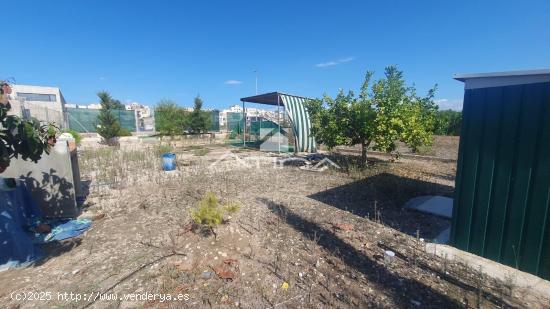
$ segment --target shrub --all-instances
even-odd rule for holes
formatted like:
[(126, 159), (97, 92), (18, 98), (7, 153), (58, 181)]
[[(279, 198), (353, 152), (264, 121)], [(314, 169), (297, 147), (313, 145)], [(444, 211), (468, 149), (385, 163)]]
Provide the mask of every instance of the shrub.
[(437, 116), (435, 130), (435, 135), (442, 135), (459, 136), (460, 134), (462, 122), (462, 112), (458, 111), (448, 110), (441, 110), (443, 111), (438, 111)]
[(214, 228), (222, 223), (223, 223), (223, 217), (225, 213), (233, 213), (237, 212), (241, 208), (240, 203), (236, 202), (230, 202), (222, 207), (220, 206), (219, 201), (215, 194), (211, 192), (206, 193), (197, 206), (190, 210), (190, 214), (192, 219), (194, 223), (202, 228), (207, 228), (217, 238)]
[(118, 136), (132, 136), (132, 134), (128, 129), (124, 128), (120, 128), (119, 133), (118, 131)]
[(215, 194), (211, 192), (207, 192), (196, 207), (191, 210), (191, 216), (194, 222), (197, 224), (205, 226), (212, 228), (222, 223), (224, 211), (224, 209), (219, 206), (219, 202)]
[(169, 136), (180, 135), (184, 134), (189, 124), (189, 113), (182, 108), (177, 105), (174, 101), (168, 100), (162, 100), (157, 104), (154, 115), (155, 117), (155, 124), (157, 132), (161, 135), (165, 136)]
[(68, 133), (72, 135), (75, 140), (76, 144), (79, 145), (80, 145), (83, 137), (82, 136), (80, 133), (74, 130), (68, 129), (63, 130), (64, 133)]

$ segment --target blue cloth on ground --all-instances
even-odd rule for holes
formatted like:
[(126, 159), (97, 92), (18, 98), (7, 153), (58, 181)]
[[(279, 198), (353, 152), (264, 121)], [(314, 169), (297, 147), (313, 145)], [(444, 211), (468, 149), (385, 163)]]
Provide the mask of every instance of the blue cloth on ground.
[(91, 227), (91, 220), (87, 219), (75, 219), (71, 220), (55, 220), (47, 221), (47, 223), (52, 229), (50, 233), (34, 233), (34, 243), (44, 243), (54, 241), (58, 241), (63, 240), (69, 238), (75, 237), (83, 233)]
[[(91, 227), (91, 221), (86, 219), (74, 219), (54, 220), (44, 221), (42, 218), (42, 213), (32, 199), (31, 195), (23, 184), (19, 184), (14, 189), (8, 190), (0, 190), (0, 271), (15, 267), (24, 267), (29, 265), (43, 257), (43, 252), (34, 244), (41, 244), (53, 241), (58, 241), (77, 236), (83, 233)], [(52, 229), (50, 233), (34, 233), (33, 229), (40, 223), (48, 224)]]
[(27, 233), (26, 230), (38, 224), (41, 217), (41, 213), (39, 209), (33, 201), (29, 193), (23, 185), (20, 185), (15, 188), (10, 190), (0, 190), (0, 271), (4, 270), (11, 267), (25, 266), (41, 258), (42, 254), (40, 250), (34, 246), (32, 240)]

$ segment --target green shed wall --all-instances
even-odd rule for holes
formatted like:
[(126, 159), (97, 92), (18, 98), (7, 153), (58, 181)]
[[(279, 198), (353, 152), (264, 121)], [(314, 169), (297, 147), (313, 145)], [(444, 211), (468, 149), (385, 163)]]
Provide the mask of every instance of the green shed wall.
[(465, 90), (463, 110), (463, 124), (460, 141), (451, 236), (451, 241), (456, 247), (537, 275), (550, 279), (550, 99), (550, 83), (530, 84)]

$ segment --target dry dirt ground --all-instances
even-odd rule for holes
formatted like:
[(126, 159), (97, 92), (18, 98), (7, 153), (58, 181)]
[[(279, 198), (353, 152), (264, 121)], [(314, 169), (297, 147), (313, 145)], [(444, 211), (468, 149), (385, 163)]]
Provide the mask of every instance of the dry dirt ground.
[[(460, 136), (434, 136), (432, 145), (428, 147), (421, 147), (417, 153), (413, 153), (411, 149), (407, 147), (404, 143), (397, 142), (397, 150), (400, 154), (411, 155), (431, 156), (443, 159), (457, 160), (458, 156), (459, 144)], [(343, 150), (353, 151), (360, 154), (360, 147), (361, 146), (357, 145), (352, 147), (337, 147)]]
[[(94, 218), (92, 229), (81, 237), (45, 247), (48, 257), (32, 267), (0, 273), (0, 308), (58, 307), (69, 308), (202, 308), (206, 307), (281, 308), (545, 308), (549, 299), (515, 286), (513, 279), (499, 282), (464, 264), (436, 257), (425, 250), (425, 243), (448, 225), (448, 221), (400, 208), (411, 197), (427, 194), (453, 194), (454, 163), (416, 161), (405, 159), (392, 163), (373, 157), (368, 169), (357, 169), (348, 157), (332, 157), (342, 168), (316, 172), (302, 170), (293, 164), (280, 165), (277, 156), (222, 146), (176, 148), (178, 171), (161, 172), (158, 147), (141, 145), (130, 149), (83, 149), (80, 155), (81, 171), (89, 192), (83, 207), (83, 217)], [(207, 192), (214, 192), (222, 203), (233, 202), (242, 206), (236, 213), (225, 216), (225, 222), (215, 229), (215, 235), (191, 228), (189, 212)], [(188, 299), (176, 301), (148, 300), (121, 300), (123, 293), (187, 295)], [(52, 292), (52, 300), (16, 301), (9, 296), (16, 292)], [(57, 293), (73, 293), (87, 299), (66, 300)], [(396, 252), (394, 260), (385, 260), (385, 250)]]
[[(431, 147), (427, 147), (420, 149), (421, 155), (426, 155), (433, 156), (441, 158), (457, 160), (458, 156), (458, 151), (460, 136), (434, 136), (433, 144)], [(412, 154), (411, 150), (403, 144), (399, 144), (399, 151), (406, 154)]]

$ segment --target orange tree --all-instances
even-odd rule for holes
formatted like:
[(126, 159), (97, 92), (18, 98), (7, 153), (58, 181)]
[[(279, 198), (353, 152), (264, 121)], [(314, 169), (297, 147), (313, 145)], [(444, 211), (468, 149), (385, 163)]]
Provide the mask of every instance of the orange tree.
[(361, 165), (366, 163), (368, 147), (387, 152), (396, 151), (396, 141), (402, 141), (415, 151), (421, 146), (431, 144), (437, 107), (433, 100), (435, 93), (436, 87), (429, 90), (426, 96), (422, 97), (418, 96), (414, 87), (407, 87), (402, 72), (392, 65), (385, 69), (384, 77), (371, 84), (372, 72), (367, 72), (358, 97), (350, 90), (346, 95), (341, 89), (336, 97), (332, 98), (326, 95), (321, 99), (309, 100), (306, 104), (312, 125), (312, 132), (317, 141), (325, 145), (330, 149), (340, 145), (361, 145), (362, 153)]

